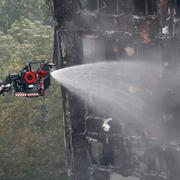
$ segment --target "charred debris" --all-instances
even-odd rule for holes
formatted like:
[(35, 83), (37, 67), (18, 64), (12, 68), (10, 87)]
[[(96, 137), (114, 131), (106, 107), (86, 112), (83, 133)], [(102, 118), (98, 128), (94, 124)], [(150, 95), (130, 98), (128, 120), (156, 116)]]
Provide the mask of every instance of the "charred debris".
[[(80, 64), (101, 61), (99, 60), (112, 61), (126, 59), (145, 59), (148, 61), (158, 60), (164, 65), (165, 71), (169, 69), (175, 69), (179, 66), (180, 14), (180, 0), (51, 0), (49, 3), (53, 13), (56, 24), (55, 28), (54, 43), (54, 62), (58, 68), (63, 68)], [(123, 124), (118, 122), (122, 121), (120, 116), (118, 120), (113, 118), (111, 114), (99, 114), (88, 107), (86, 103), (81, 100), (71, 92), (62, 87), (62, 92), (64, 115), (65, 139), (68, 174), (71, 180), (112, 180), (115, 173), (119, 177), (133, 177), (142, 180), (178, 180), (180, 175), (179, 146), (177, 141), (170, 145), (162, 145), (157, 138), (147, 138), (142, 129), (133, 135), (126, 134)], [(178, 117), (174, 115), (174, 111), (180, 108), (177, 103), (176, 107), (164, 108), (164, 114), (161, 116), (167, 117), (171, 116), (176, 126)]]

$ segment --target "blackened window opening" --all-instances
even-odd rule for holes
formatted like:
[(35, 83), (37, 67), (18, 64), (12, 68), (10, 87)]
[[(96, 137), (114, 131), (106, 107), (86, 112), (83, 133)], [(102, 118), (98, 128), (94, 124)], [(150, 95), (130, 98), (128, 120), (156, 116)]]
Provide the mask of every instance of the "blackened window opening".
[(136, 16), (137, 15), (141, 15), (139, 16), (144, 15), (145, 15), (145, 11), (146, 13), (145, 8), (146, 10), (145, 5), (145, 0), (134, 0), (134, 7)]
[(149, 15), (155, 15), (157, 12), (157, 0), (134, 0), (134, 4), (135, 14), (140, 16)]
[(147, 6), (148, 10), (146, 11), (148, 11), (148, 15), (153, 15), (157, 14), (157, 1), (155, 0), (148, 0), (147, 3), (148, 3)]
[(179, 17), (180, 19), (180, 0), (176, 0), (176, 8), (177, 6), (176, 11), (177, 17)]

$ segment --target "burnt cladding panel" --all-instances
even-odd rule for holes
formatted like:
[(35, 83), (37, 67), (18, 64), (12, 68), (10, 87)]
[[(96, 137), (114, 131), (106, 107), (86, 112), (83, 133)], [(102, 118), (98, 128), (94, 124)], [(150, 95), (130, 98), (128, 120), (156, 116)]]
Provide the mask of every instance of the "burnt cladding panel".
[(87, 153), (89, 150), (89, 145), (85, 137), (83, 136), (74, 135), (72, 138), (73, 147), (74, 159), (74, 176), (73, 180), (89, 180), (89, 172), (88, 167), (90, 166), (90, 162), (88, 156), (87, 157)]
[(84, 103), (80, 98), (76, 96), (71, 94), (70, 96), (69, 103), (70, 108), (69, 109), (71, 122), (73, 131), (77, 133), (84, 132), (85, 126), (85, 115), (86, 111)]

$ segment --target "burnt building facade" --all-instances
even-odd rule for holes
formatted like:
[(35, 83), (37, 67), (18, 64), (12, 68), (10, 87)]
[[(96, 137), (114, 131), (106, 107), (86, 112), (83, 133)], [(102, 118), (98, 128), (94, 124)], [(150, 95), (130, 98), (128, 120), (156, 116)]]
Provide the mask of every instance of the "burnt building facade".
[[(56, 23), (54, 37), (54, 61), (58, 69), (86, 63), (92, 63), (100, 61), (119, 61), (123, 59), (127, 59), (152, 61), (155, 59), (160, 59), (161, 63), (168, 68), (175, 68), (179, 65), (180, 31), (180, 0), (51, 0), (49, 3)], [(174, 172), (169, 165), (172, 162), (177, 163), (176, 168), (180, 167), (174, 156), (168, 150), (164, 150), (158, 141), (151, 139), (147, 140), (138, 139), (137, 137), (125, 135), (124, 131), (123, 124), (117, 124), (113, 117), (105, 117), (98, 114), (90, 109), (87, 104), (67, 89), (62, 86), (62, 92), (64, 115), (65, 139), (68, 174), (71, 180), (112, 180), (114, 174), (124, 177), (134, 177), (141, 180), (178, 180), (179, 174)], [(177, 148), (171, 146), (171, 150), (177, 154)], [(103, 125), (104, 123), (109, 127), (107, 132)], [(143, 130), (140, 134), (144, 134)]]

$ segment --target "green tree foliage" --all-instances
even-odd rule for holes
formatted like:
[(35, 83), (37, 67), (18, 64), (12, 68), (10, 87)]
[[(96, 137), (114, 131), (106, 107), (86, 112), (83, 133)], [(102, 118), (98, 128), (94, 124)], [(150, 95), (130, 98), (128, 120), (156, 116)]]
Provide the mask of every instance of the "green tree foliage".
[[(53, 180), (59, 179), (64, 180), (67, 178), (66, 176), (64, 152), (63, 145), (63, 134), (62, 115), (60, 99), (59, 85), (52, 81), (52, 87), (48, 90), (45, 98), (34, 98), (36, 99), (20, 98), (14, 97), (9, 94), (3, 97), (0, 97), (0, 179), (5, 180)], [(53, 37), (53, 28), (45, 23), (46, 19), (47, 9), (44, 0), (0, 0), (0, 30), (0, 74), (3, 79), (8, 73), (17, 72), (20, 67), (31, 60), (47, 60), (51, 61), (52, 57)]]
[(6, 31), (17, 19), (18, 21), (21, 16), (25, 17), (31, 20), (39, 20), (45, 23), (51, 22), (49, 21), (52, 20), (48, 15), (50, 14), (48, 10), (46, 5), (45, 0), (1, 0), (0, 3), (0, 30), (2, 31)]
[(17, 21), (15, 21), (7, 31), (7, 33), (0, 32), (0, 54), (1, 62), (7, 66), (3, 66), (5, 71), (13, 71), (11, 70), (16, 69), (21, 65), (22, 65), (27, 62), (34, 59), (39, 60), (50, 60), (52, 59), (53, 35), (53, 31), (52, 27), (43, 25), (40, 21), (32, 21), (26, 18), (22, 17)]

